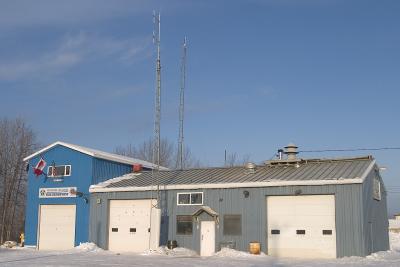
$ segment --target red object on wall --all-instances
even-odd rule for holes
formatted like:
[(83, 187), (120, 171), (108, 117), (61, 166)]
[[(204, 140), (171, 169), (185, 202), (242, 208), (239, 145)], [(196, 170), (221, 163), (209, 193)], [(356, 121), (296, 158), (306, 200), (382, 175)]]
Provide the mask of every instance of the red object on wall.
[(143, 165), (141, 164), (133, 164), (133, 172), (141, 172), (143, 168)]
[(43, 170), (45, 167), (47, 163), (46, 162), (43, 158), (40, 158), (39, 162), (37, 164), (34, 168), (34, 172), (36, 176), (39, 176), (43, 174)]

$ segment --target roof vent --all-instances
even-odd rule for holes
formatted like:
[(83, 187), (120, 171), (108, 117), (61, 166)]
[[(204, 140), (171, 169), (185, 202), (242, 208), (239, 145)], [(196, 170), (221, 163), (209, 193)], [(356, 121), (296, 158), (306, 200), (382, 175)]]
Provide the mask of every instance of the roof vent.
[(257, 165), (255, 163), (249, 162), (245, 164), (244, 167), (246, 171), (246, 173), (250, 174), (251, 173), (255, 173), (256, 171)]
[(290, 160), (296, 160), (296, 156), (298, 153), (297, 148), (298, 148), (295, 144), (291, 143), (289, 143), (285, 148), (285, 152), (283, 152), (287, 155), (287, 159)]

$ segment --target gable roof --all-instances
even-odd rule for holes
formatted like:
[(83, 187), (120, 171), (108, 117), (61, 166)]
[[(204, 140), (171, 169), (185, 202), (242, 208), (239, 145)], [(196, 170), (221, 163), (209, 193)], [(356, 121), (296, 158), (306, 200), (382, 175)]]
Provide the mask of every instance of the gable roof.
[[(160, 171), (155, 177), (151, 172), (143, 172), (139, 174), (129, 174), (119, 177), (118, 180), (103, 184), (92, 185), (89, 192), (130, 191), (148, 191), (153, 190), (157, 183), (161, 185), (162, 190), (173, 189), (228, 188), (251, 187), (283, 186), (286, 185), (310, 185), (362, 183), (367, 175), (371, 172), (375, 165), (375, 160), (370, 156), (365, 157), (338, 159), (318, 159), (300, 160), (294, 163), (280, 164), (270, 164), (260, 165), (256, 167), (255, 171), (250, 172), (246, 169), (242, 167), (208, 168), (181, 170)], [(159, 180), (154, 180), (156, 176)]]
[[(58, 141), (53, 143), (34, 153), (28, 156), (23, 159), (25, 161), (29, 160), (49, 150), (58, 145), (63, 146), (82, 153), (91, 156), (95, 158), (103, 159), (111, 161), (116, 162), (127, 164), (141, 164), (147, 168), (156, 168), (156, 165), (147, 161), (142, 160), (128, 157), (111, 153), (106, 152), (98, 150), (77, 145), (71, 144), (64, 142)], [(168, 168), (162, 167), (160, 165), (160, 170), (168, 170)]]

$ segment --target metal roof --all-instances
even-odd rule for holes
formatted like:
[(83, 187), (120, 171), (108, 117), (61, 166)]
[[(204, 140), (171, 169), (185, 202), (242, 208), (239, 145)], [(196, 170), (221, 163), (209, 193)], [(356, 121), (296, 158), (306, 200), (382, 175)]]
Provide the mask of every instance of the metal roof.
[[(58, 145), (60, 145), (71, 149), (88, 155), (93, 157), (121, 163), (128, 164), (141, 164), (147, 168), (156, 168), (155, 164), (142, 160), (115, 154), (102, 151), (73, 144), (70, 144), (65, 142), (57, 141), (30, 155), (22, 160), (26, 161), (33, 158)], [(161, 170), (168, 170), (167, 168), (159, 166)]]
[[(250, 171), (243, 167), (203, 168), (196, 169), (178, 170), (161, 171), (153, 177), (152, 172), (143, 172), (139, 174), (128, 174), (107, 182), (92, 186), (92, 188), (106, 188), (111, 190), (114, 188), (146, 188), (154, 186), (158, 184), (164, 186), (188, 185), (196, 185), (245, 184), (253, 184), (269, 182), (286, 182), (286, 184), (291, 184), (297, 181), (307, 182), (308, 181), (326, 181), (329, 183), (339, 181), (339, 183), (350, 183), (355, 180), (363, 178), (372, 168), (376, 161), (370, 156), (365, 157), (336, 159), (319, 159), (299, 160), (295, 162), (275, 161), (271, 164), (258, 165), (255, 170)], [(154, 177), (158, 178), (156, 181)]]

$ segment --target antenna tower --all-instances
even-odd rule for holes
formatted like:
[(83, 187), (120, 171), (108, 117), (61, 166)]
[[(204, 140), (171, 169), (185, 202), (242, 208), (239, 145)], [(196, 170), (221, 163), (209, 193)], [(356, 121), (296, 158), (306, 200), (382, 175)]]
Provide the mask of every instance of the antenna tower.
[(161, 142), (160, 135), (161, 108), (161, 71), (160, 48), (160, 25), (161, 27), (160, 20), (161, 18), (160, 13), (153, 12), (154, 31), (153, 32), (153, 42), (155, 45), (157, 50), (156, 71), (155, 110), (154, 131), (153, 154), (153, 163), (156, 164), (156, 170), (152, 172), (153, 174), (153, 178), (157, 183), (157, 207), (160, 207), (160, 193), (159, 191), (160, 187), (158, 179), (158, 175), (160, 167), (160, 146)]
[(179, 117), (179, 131), (178, 146), (178, 150), (177, 169), (183, 169), (184, 167), (184, 112), (184, 95), (185, 91), (186, 69), (186, 61), (187, 41), (185, 36), (183, 43), (182, 51), (181, 72), (180, 96)]

